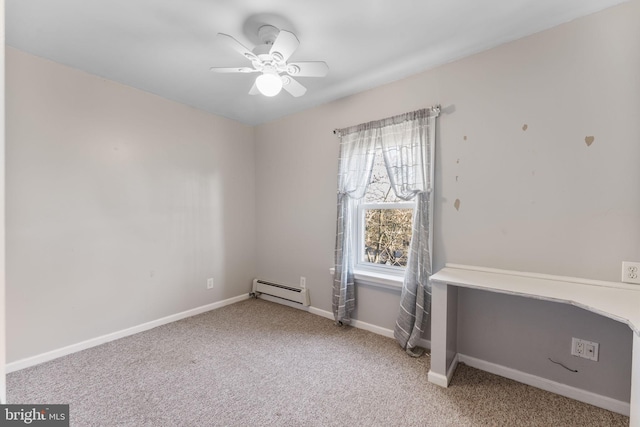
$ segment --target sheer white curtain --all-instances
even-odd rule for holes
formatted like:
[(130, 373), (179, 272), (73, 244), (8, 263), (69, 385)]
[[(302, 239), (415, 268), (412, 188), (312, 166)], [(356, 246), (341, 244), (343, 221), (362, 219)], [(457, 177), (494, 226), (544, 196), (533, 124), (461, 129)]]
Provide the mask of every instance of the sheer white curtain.
[(413, 353), (428, 318), (430, 303), (430, 292), (428, 281), (431, 271), (430, 228), (430, 192), (432, 176), (432, 152), (435, 133), (435, 119), (439, 110), (425, 109), (341, 130), (338, 195), (338, 203), (333, 300), (333, 309), (336, 322), (344, 324), (350, 322), (351, 313), (355, 306), (353, 270), (355, 251), (353, 238), (354, 232), (354, 213), (360, 200), (365, 194), (371, 175), (377, 147), (381, 148), (392, 187), (397, 196), (404, 200), (416, 200), (413, 223), (412, 240), (401, 298), (401, 311), (395, 329), (396, 339), (409, 353)]

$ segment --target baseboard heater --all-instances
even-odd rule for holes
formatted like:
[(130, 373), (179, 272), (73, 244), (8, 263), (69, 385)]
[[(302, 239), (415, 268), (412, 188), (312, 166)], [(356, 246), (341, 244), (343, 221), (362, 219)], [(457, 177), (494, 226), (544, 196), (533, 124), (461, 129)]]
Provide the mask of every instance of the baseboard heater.
[(293, 302), (298, 303), (304, 306), (310, 306), (310, 300), (307, 288), (297, 288), (285, 285), (258, 279), (253, 279), (253, 285), (252, 296), (257, 298), (261, 294), (269, 295), (274, 297)]

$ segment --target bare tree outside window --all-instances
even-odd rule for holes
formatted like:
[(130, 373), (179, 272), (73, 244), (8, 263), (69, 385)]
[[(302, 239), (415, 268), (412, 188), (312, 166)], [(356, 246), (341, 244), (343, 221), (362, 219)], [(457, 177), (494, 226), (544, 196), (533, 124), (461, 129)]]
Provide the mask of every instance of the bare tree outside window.
[(396, 196), (391, 186), (384, 162), (381, 150), (378, 150), (369, 185), (363, 202), (365, 206), (364, 211), (364, 242), (360, 243), (364, 245), (361, 262), (398, 267), (405, 267), (407, 264), (412, 232), (412, 223), (413, 209), (409, 207), (398, 207), (392, 205), (404, 202)]

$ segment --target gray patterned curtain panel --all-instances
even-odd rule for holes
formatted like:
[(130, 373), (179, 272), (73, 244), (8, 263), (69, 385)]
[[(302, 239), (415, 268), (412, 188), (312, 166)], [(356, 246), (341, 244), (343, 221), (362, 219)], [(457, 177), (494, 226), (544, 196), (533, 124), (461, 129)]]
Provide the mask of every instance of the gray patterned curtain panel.
[(402, 200), (415, 200), (411, 246), (402, 289), (400, 314), (397, 321), (394, 334), (400, 345), (413, 355), (420, 354), (417, 344), (428, 323), (431, 294), (428, 281), (431, 271), (431, 243), (433, 158), (436, 118), (440, 109), (424, 109), (340, 130), (340, 144), (337, 227), (335, 255), (335, 272), (333, 290), (333, 309), (336, 322), (340, 324), (349, 324), (355, 304), (353, 268), (356, 248), (353, 237), (355, 224), (354, 215), (360, 199), (364, 198), (374, 164), (376, 149), (381, 149), (386, 169), (394, 192)]

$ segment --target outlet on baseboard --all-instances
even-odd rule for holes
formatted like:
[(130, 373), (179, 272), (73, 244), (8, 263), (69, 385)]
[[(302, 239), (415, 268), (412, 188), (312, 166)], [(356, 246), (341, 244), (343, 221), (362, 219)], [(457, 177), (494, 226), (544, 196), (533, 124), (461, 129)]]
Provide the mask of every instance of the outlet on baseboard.
[(640, 284), (640, 262), (626, 262), (622, 261), (622, 282), (636, 284)]
[(207, 289), (213, 289), (214, 285), (214, 279), (212, 278), (208, 278), (207, 281)]

